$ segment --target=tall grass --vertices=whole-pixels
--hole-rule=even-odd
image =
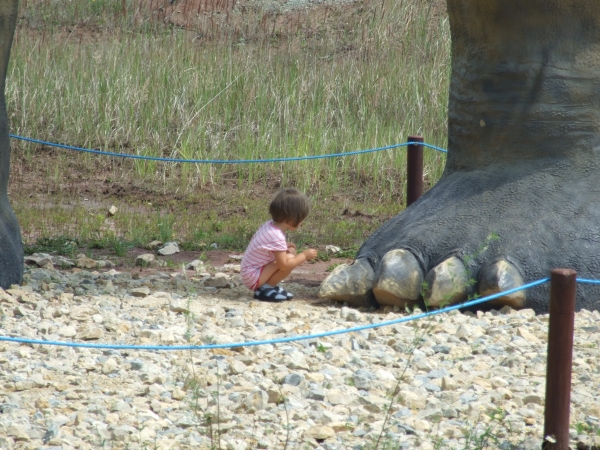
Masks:
[[[23,0],[7,80],[7,101],[12,133],[39,139],[132,154],[187,159],[261,159],[338,153],[404,142],[409,134],[424,134],[427,143],[446,146],[446,110],[449,73],[449,29],[446,16],[433,14],[430,0],[393,1],[366,1],[359,6],[333,6],[318,13],[298,12],[297,21],[279,22],[281,14],[255,8],[242,14],[233,9],[234,2],[223,2],[228,8],[218,39],[206,15],[182,29],[158,20],[153,2],[100,0],[75,2],[64,0]],[[242,191],[259,182],[298,186],[318,200],[347,189],[361,191],[365,201],[391,203],[405,196],[405,148],[362,155],[300,162],[232,165],[134,163],[135,176],[160,180],[185,191],[219,183],[224,178],[235,180]],[[443,171],[444,155],[426,150],[425,170],[429,184],[435,183]],[[16,154],[34,152],[34,145],[12,140]],[[95,157],[70,154],[93,166]]]

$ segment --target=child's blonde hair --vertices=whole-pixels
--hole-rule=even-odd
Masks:
[[[293,226],[297,226],[308,216],[310,208],[309,201],[306,195],[294,188],[287,188],[279,191],[274,197],[269,206],[269,211],[274,222],[286,222]]]

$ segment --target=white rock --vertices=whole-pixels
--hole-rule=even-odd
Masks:
[[[119,365],[116,359],[112,358],[109,358],[102,366],[102,373],[105,374],[109,374],[114,372],[119,369]]]
[[[160,255],[167,256],[175,254],[180,252],[178,245],[176,242],[166,242],[162,247],[157,250],[157,251]]]
[[[196,259],[187,264],[186,267],[187,270],[194,270],[198,272],[204,271],[205,269],[203,261],[199,260]]]
[[[207,287],[222,288],[227,288],[231,286],[230,278],[226,273],[218,272],[211,278],[204,281],[204,285]]]
[[[79,306],[75,306],[69,310],[69,314],[70,318],[81,322],[89,320],[94,311],[90,307],[86,305]]]
[[[163,242],[161,241],[155,240],[148,243],[144,246],[144,248],[150,250],[154,250],[162,246],[163,244]]]
[[[540,339],[537,338],[534,334],[529,331],[527,327],[518,327],[517,330],[517,335],[521,337],[531,344],[537,345],[541,343]]]
[[[523,404],[527,405],[529,404],[533,404],[543,406],[544,404],[544,397],[538,394],[531,394],[524,397],[523,398]]]
[[[6,431],[7,436],[11,437],[17,441],[29,441],[30,439],[27,428],[23,425],[18,424],[10,425]]]
[[[241,273],[241,265],[239,264],[226,264],[223,266],[223,270],[227,272]]]
[[[419,410],[424,409],[427,403],[427,399],[425,396],[421,395],[409,390],[402,390],[400,393],[400,402],[409,408],[415,410]]]
[[[104,338],[104,330],[97,326],[83,326],[79,332],[76,337],[82,340],[96,340]]]
[[[357,310],[353,308],[344,307],[341,309],[340,316],[345,320],[351,322],[358,322],[362,320],[362,314]]]
[[[327,426],[322,426],[318,425],[310,428],[304,433],[304,436],[310,439],[321,440],[325,440],[334,437],[336,433],[333,429]]]
[[[328,254],[333,255],[338,253],[341,251],[340,247],[339,247],[332,245],[326,245],[325,249]]]
[[[97,267],[97,262],[94,260],[90,258],[85,256],[80,256],[82,257],[78,257],[74,264],[79,268],[92,269]]]
[[[326,398],[327,402],[333,405],[350,405],[353,401],[353,396],[348,395],[348,393],[338,389],[331,389],[326,392]]]
[[[155,266],[157,263],[156,258],[154,254],[143,254],[136,257],[135,261],[135,265],[137,266],[144,267],[148,267]]]
[[[255,412],[263,410],[267,406],[269,398],[268,394],[262,390],[255,390],[248,395],[244,401],[244,405],[249,412]]]
[[[177,313],[189,313],[189,303],[187,300],[181,299],[175,299],[177,300],[172,300],[169,306],[170,311]]]
[[[72,326],[63,326],[57,330],[57,332],[60,336],[67,337],[72,337],[76,336],[77,332],[76,328]]]

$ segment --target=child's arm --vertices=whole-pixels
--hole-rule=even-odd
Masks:
[[[290,271],[304,262],[308,260],[316,259],[317,255],[317,251],[314,249],[308,249],[296,255],[293,255],[284,251],[277,251],[273,252],[275,259],[275,263],[279,270],[286,271],[284,272]]]

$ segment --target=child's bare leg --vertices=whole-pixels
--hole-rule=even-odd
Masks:
[[[280,282],[289,276],[292,270],[286,271],[280,270],[274,261],[265,266],[259,278],[258,285],[259,287],[266,283],[272,286],[276,286]],[[290,253],[288,257],[293,258],[295,255],[295,251],[294,254]]]

